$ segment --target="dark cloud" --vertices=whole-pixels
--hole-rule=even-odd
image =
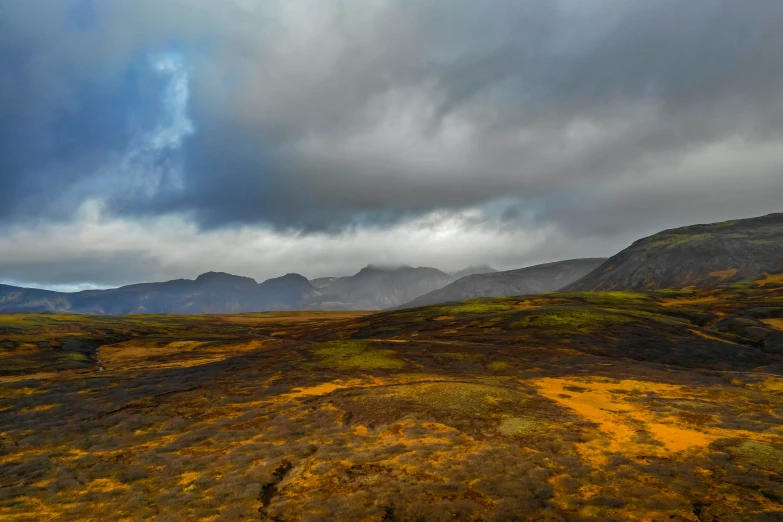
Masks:
[[[543,223],[552,222],[573,234],[614,234],[622,223],[654,227],[668,220],[718,215],[713,206],[730,199],[732,213],[755,214],[754,196],[779,201],[783,188],[768,173],[782,165],[774,155],[741,171],[747,182],[716,186],[739,173],[726,171],[783,140],[783,4],[776,0],[633,0],[449,0],[264,2],[253,0],[134,1],[44,0],[37,2],[6,2],[0,9],[0,185],[0,223],[67,218],[87,199],[102,198],[107,213],[132,218],[182,212],[205,229],[247,224],[336,233],[349,227],[386,226],[440,209],[483,208],[492,201],[517,199]],[[744,142],[731,163],[713,150],[732,140]],[[180,60],[176,71],[159,67],[164,59]],[[504,215],[510,224],[518,213],[513,204]],[[688,178],[684,184],[670,178],[673,170]],[[711,163],[691,168],[694,156]],[[653,215],[666,208],[667,218]]]

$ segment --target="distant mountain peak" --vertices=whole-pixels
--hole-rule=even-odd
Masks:
[[[262,285],[266,284],[279,283],[296,283],[305,284],[310,287],[310,282],[307,278],[300,274],[296,273],[288,273],[283,276],[278,277],[265,280]]]
[[[210,271],[200,275],[196,278],[196,282],[205,283],[228,283],[257,284],[257,282],[252,278],[230,274],[223,272],[216,272]]]
[[[400,270],[410,269],[414,268],[410,265],[404,264],[368,264],[367,266],[361,269],[359,273],[384,272],[392,272]]]
[[[461,270],[449,273],[451,276],[457,279],[471,275],[478,274],[482,274],[495,273],[499,271],[492,267],[487,264],[482,264],[480,265],[470,266]]]

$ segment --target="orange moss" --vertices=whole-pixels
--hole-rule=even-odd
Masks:
[[[681,306],[690,307],[694,305],[715,303],[719,301],[718,297],[707,295],[708,296],[696,297],[685,297],[669,299],[662,299],[661,304],[666,307],[676,307]]]
[[[263,324],[277,324],[311,322],[331,322],[349,319],[355,319],[374,313],[367,311],[341,311],[333,312],[268,312],[245,314],[228,315],[214,316],[220,320],[228,323],[254,325]]]
[[[295,388],[293,392],[286,395],[289,398],[297,398],[311,396],[317,396],[326,395],[340,389],[350,388],[367,384],[367,382],[359,379],[352,379],[347,381],[337,380],[332,382],[322,383],[314,386],[303,388]]]
[[[179,485],[186,486],[197,480],[201,475],[199,472],[185,472],[180,475]]]
[[[762,322],[774,328],[774,329],[783,331],[783,318],[776,318],[772,319],[768,319],[762,320]]]
[[[721,271],[715,271],[708,274],[712,277],[718,278],[725,281],[735,276],[739,270],[735,268],[731,268],[733,269],[729,269]]]
[[[674,418],[663,417],[648,409],[641,403],[628,399],[630,392],[653,392],[663,398],[693,399],[693,388],[654,382],[631,380],[603,380],[576,378],[543,378],[532,381],[542,395],[576,412],[582,417],[597,424],[603,436],[579,445],[581,454],[590,461],[598,463],[605,462],[609,453],[615,452],[631,456],[656,454],[663,457],[682,451],[697,451],[708,446],[713,441],[723,438],[741,438],[762,441],[772,441],[778,438],[775,434],[721,428],[709,426],[698,430],[680,425]],[[660,445],[652,445],[636,440],[646,432]],[[575,391],[566,387],[587,388],[583,391]]]
[[[38,373],[20,375],[4,376],[0,376],[0,383],[11,383],[32,380],[43,380],[55,378],[61,375],[66,372],[40,372]]]
[[[759,286],[763,287],[770,283],[783,283],[783,273],[776,274],[772,274],[764,273],[764,278],[757,280]]]
[[[572,409],[584,418],[599,425],[599,430],[606,436],[606,440],[591,441],[582,445],[585,456],[593,459],[606,452],[617,452],[625,454],[671,453],[686,450],[693,447],[705,447],[719,436],[717,436],[659,421],[652,412],[646,410],[638,404],[623,399],[623,393],[632,390],[679,396],[681,392],[679,387],[672,385],[642,381],[626,380],[604,382],[574,378],[543,378],[531,382],[539,389],[539,393],[563,406]],[[638,436],[645,431],[651,433],[654,439],[662,445],[660,449],[637,442]],[[565,388],[569,386],[586,387],[586,391],[576,392]]]
[[[690,332],[700,337],[707,339],[721,342],[726,343],[731,343],[728,340],[719,338],[719,337],[708,334],[700,330],[696,329],[691,329]],[[731,344],[736,344],[735,342]]]
[[[19,411],[21,413],[38,412],[44,411],[48,411],[61,406],[60,404],[45,404],[43,405],[36,406],[32,408],[25,408]]]

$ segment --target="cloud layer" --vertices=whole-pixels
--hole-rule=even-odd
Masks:
[[[191,274],[227,262],[202,256],[200,266],[172,261],[165,247],[173,242],[212,244],[226,257],[253,258],[256,240],[280,254],[256,258],[265,267],[248,272],[244,263],[235,267],[248,275],[273,275],[295,265],[310,276],[352,270],[357,263],[390,260],[443,265],[455,260],[490,262],[511,267],[553,256],[610,254],[638,236],[664,227],[776,211],[783,191],[783,5],[779,1],[647,0],[372,0],[368,1],[152,0],[45,0],[5,3],[0,14],[0,238],[26,247],[59,231],[77,236],[96,211],[100,222],[141,238],[107,249],[95,267],[120,266],[116,257],[138,258],[134,269],[73,271],[63,247],[47,249],[49,261],[37,272],[18,271],[28,258],[0,262],[0,278],[31,282],[112,284],[123,281]],[[78,259],[96,248],[89,242],[70,249]],[[449,242],[439,243],[443,228],[457,231]],[[484,245],[486,253],[464,250],[469,244]],[[579,252],[565,245],[594,245]]]

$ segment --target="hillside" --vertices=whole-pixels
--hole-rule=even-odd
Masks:
[[[665,288],[715,288],[721,285],[763,279],[765,274],[775,274],[783,271],[783,214],[779,213],[761,217],[710,224],[689,226],[665,231],[640,240],[611,258],[580,280],[565,287],[565,291],[634,290]]]
[[[454,272],[450,272],[449,275],[455,280],[472,275],[477,274],[487,274],[497,272],[499,271],[488,265],[484,264],[482,265],[471,266]]]
[[[0,314],[0,427],[3,456],[0,466],[0,517],[4,520],[84,519],[412,521],[609,520],[780,520],[783,508],[783,287],[760,285],[695,291],[556,293],[478,300],[383,313],[295,312],[213,316],[191,315],[80,316],[65,314]]]
[[[548,292],[554,291],[584,276],[602,263],[605,258],[589,258],[549,263],[515,270],[468,275],[442,288],[426,294],[400,306],[397,308],[407,308],[482,297],[497,297]]]
[[[314,310],[337,309],[376,310],[397,306],[436,289],[441,288],[453,281],[452,276],[435,268],[403,266],[395,267],[382,267],[369,265],[352,276],[335,278],[331,281],[319,280],[319,295],[305,301],[305,308]]]

